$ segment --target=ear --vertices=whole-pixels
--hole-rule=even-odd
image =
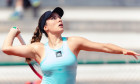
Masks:
[[[46,24],[44,27],[44,31],[48,31],[48,28]]]

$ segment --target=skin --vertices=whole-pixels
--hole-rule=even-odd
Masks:
[[[93,42],[87,39],[82,37],[73,36],[71,37],[67,37],[67,42],[70,49],[75,55],[77,58],[80,51],[81,50],[89,51],[93,51],[109,53],[118,54],[131,55],[135,57],[137,59],[138,54],[136,52],[125,49],[113,44],[107,43],[101,43]],[[39,42],[37,42],[27,45],[16,46],[12,46],[13,42],[13,41],[15,38],[20,32],[20,30],[18,29],[11,28],[10,31],[3,44],[2,49],[3,52],[9,55],[13,55],[23,57],[35,59],[39,64],[45,56],[45,51],[44,44]],[[62,23],[63,25],[63,23],[60,17],[57,13],[53,13],[50,18],[46,20],[46,25],[44,27],[45,32],[48,34],[48,41],[50,48],[55,49],[60,48],[62,46],[63,42],[61,38],[61,34],[63,33],[64,29]],[[61,25],[61,26],[58,25],[62,24]]]

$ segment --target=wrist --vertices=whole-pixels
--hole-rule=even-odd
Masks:
[[[127,51],[126,49],[122,49],[122,54],[125,55],[126,55]]]
[[[124,49],[122,49],[121,54],[125,54],[124,55],[126,54],[126,50]]]

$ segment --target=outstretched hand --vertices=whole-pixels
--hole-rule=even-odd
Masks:
[[[137,54],[136,52],[128,50],[126,50],[122,53],[125,55],[130,55],[134,56],[135,59],[138,59],[137,55],[138,56],[140,56],[140,54]]]

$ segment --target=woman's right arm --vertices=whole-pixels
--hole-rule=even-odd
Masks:
[[[17,29],[11,28],[10,31],[7,36],[3,44],[2,49],[2,50],[5,54],[18,56],[22,57],[31,58],[35,58],[35,51],[32,44],[26,45],[16,46],[12,46],[13,44],[13,42],[16,36],[20,33],[19,29]]]

